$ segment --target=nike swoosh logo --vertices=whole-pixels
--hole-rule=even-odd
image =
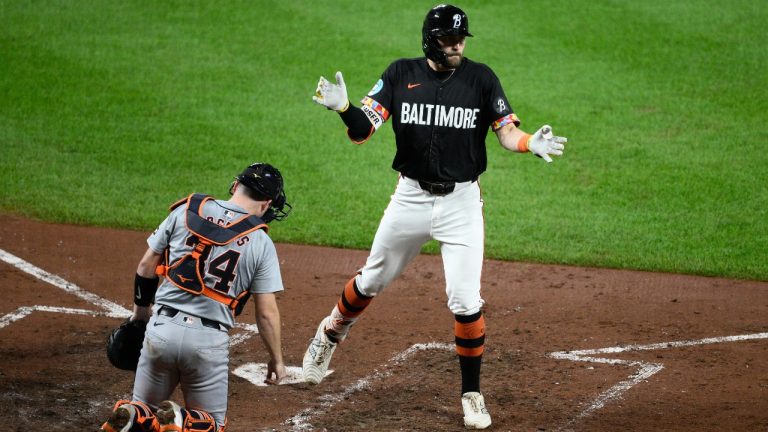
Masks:
[[[411,84],[410,82],[407,86],[408,89],[412,89],[421,85],[421,83]]]
[[[160,325],[164,325],[164,323],[155,322],[154,325],[155,327]]]
[[[190,281],[194,280],[190,278],[186,278],[184,277],[179,275],[178,277],[182,283],[185,283],[189,281]]]

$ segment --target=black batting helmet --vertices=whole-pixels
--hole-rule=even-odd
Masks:
[[[257,198],[267,200],[272,200],[270,207],[261,218],[266,222],[270,222],[274,220],[280,221],[287,217],[292,207],[286,202],[286,198],[283,186],[283,179],[279,171],[274,167],[266,163],[257,162],[250,165],[239,175],[235,178],[239,183],[254,192]]]
[[[446,54],[442,50],[438,41],[439,37],[451,35],[459,35],[472,37],[468,29],[468,19],[465,13],[459,8],[452,5],[440,4],[431,9],[426,16],[422,28],[422,48],[426,57],[444,66],[448,66]]]

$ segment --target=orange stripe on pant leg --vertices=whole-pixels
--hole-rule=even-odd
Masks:
[[[482,314],[479,319],[470,323],[462,323],[455,320],[454,328],[456,339],[456,351],[460,356],[473,357],[477,357],[482,355],[484,351],[485,321]]]
[[[366,297],[359,293],[355,288],[355,278],[352,278],[346,285],[338,302],[338,308],[342,315],[349,318],[354,318],[360,315],[372,300],[372,297]]]

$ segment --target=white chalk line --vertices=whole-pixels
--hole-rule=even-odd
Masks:
[[[241,323],[237,323],[234,327],[241,329],[242,332],[234,334],[230,336],[230,346],[235,346],[246,341],[255,335],[259,334],[258,326],[255,324]]]
[[[37,305],[21,307],[15,311],[0,317],[0,330],[10,324],[23,318],[36,311],[97,316],[106,316],[112,318],[127,318],[131,316],[132,312],[118,304],[105,299],[81,288],[75,284],[42,269],[0,248],[0,259],[18,269],[54,286],[80,298],[104,311],[103,312],[80,309]],[[232,336],[230,342],[233,346],[242,343],[258,333],[258,327],[254,324],[238,323],[235,327],[243,331]]]
[[[0,317],[0,330],[14,322],[24,318],[32,313],[36,311],[72,314],[88,315],[95,316],[99,315],[106,316],[105,313],[82,309],[48,306],[37,305],[33,306],[24,306],[19,308],[15,311]]]
[[[615,359],[592,356],[604,354],[614,354],[638,351],[646,351],[733,342],[764,339],[768,339],[768,333],[756,333],[752,334],[707,338],[696,340],[688,340],[665,342],[649,344],[637,344],[596,349],[552,352],[548,356],[557,359],[576,361],[630,366],[639,368],[636,372],[602,393],[573,419],[561,429],[569,427],[577,421],[604,407],[608,403],[619,398],[627,391],[636,385],[646,380],[663,369],[665,365],[658,363]]]
[[[313,428],[311,421],[316,417],[327,413],[338,403],[346,399],[353,394],[359,391],[370,387],[374,381],[383,379],[393,374],[391,369],[417,352],[432,349],[452,350],[455,346],[450,343],[429,343],[415,344],[406,350],[394,356],[382,366],[382,370],[377,370],[363,378],[359,379],[340,393],[334,394],[326,394],[319,397],[320,403],[319,408],[312,408],[304,409],[294,416],[284,421],[283,424],[292,427],[288,430],[295,431],[312,430]]]
[[[0,249],[0,259],[22,271],[80,298],[93,305],[105,310],[107,316],[119,318],[126,318],[131,316],[131,312],[121,306],[82,289],[75,284],[65,280],[58,276],[50,273],[18,257]]]

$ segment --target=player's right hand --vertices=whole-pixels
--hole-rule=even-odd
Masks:
[[[287,371],[284,363],[271,359],[267,365],[267,370],[266,379],[263,381],[267,384],[274,385],[278,385],[287,374]]]
[[[329,109],[336,111],[345,111],[349,103],[347,92],[342,74],[339,70],[335,75],[336,79],[336,84],[329,81],[324,77],[322,75],[319,80],[315,95],[313,96],[313,100],[317,103],[324,106]]]
[[[567,137],[553,136],[551,126],[547,125],[544,125],[531,136],[528,141],[528,148],[533,154],[543,159],[548,163],[552,162],[552,158],[548,155],[556,155],[558,156],[563,154],[564,145],[567,141]]]

